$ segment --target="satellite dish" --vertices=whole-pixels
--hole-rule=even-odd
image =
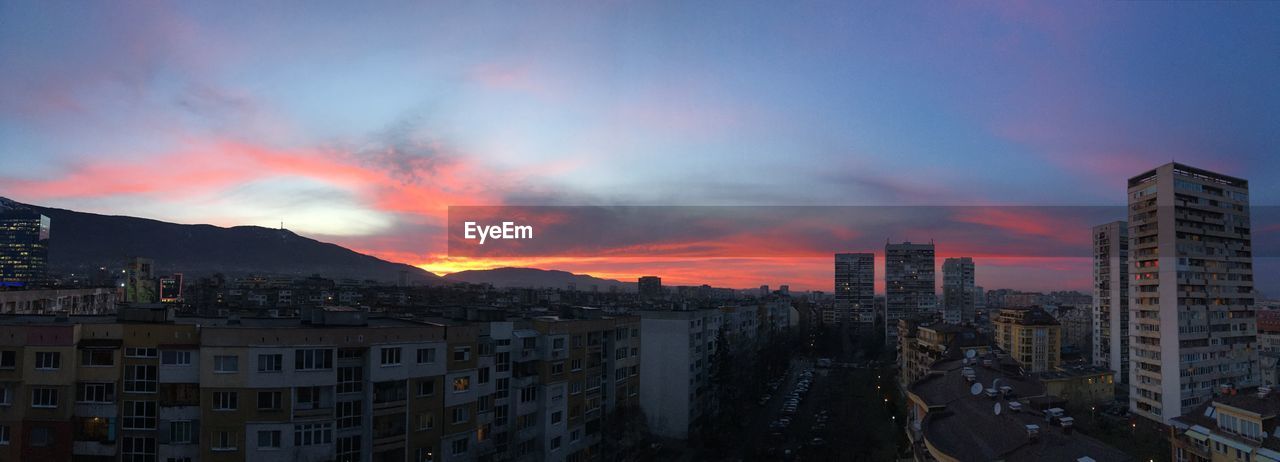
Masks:
[[[976,350],[970,349],[965,351],[965,356],[966,358],[971,359],[975,358],[977,354]]]
[[[983,387],[981,383],[976,383],[972,384],[970,389],[971,395],[976,395],[974,396],[981,394],[983,390]]]
[[[994,404],[993,411],[995,415],[1000,415],[1002,411],[1002,407],[1001,403],[998,402]]]

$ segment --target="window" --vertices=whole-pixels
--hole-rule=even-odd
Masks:
[[[490,368],[486,367],[478,369],[477,374],[477,379],[478,383],[483,384],[487,384],[490,380]]]
[[[520,402],[528,402],[533,401],[537,399],[537,389],[535,385],[530,385],[521,389]]]
[[[469,419],[469,414],[468,409],[464,406],[455,407],[452,411],[452,423],[455,424],[466,423]]]
[[[469,438],[461,438],[452,442],[451,446],[453,455],[458,455],[465,454],[468,450]]]
[[[337,370],[337,393],[354,393],[363,391],[363,387],[362,368],[357,366],[351,367],[339,367]]]
[[[556,362],[551,365],[551,375],[560,375],[564,373],[565,363],[562,361]]]
[[[397,347],[385,347],[381,349],[381,366],[397,366],[401,364],[401,348]]]
[[[551,418],[551,423],[553,424],[557,424],[561,422],[563,418],[563,414],[561,411],[557,411],[552,413]]]
[[[557,436],[551,440],[550,446],[550,450],[553,451],[560,449],[561,445],[561,437]]]
[[[419,348],[416,353],[417,357],[417,364],[423,364],[432,363],[436,362],[436,348]]]
[[[360,460],[361,438],[360,434],[353,436],[338,438],[336,444],[337,462],[355,462]]]
[[[435,425],[434,413],[421,413],[417,415],[417,430],[424,431],[433,429]]]
[[[281,372],[282,370],[283,355],[279,354],[259,354],[257,369],[259,373],[270,373]]]
[[[214,373],[234,373],[238,372],[238,356],[230,355],[214,355]]]
[[[0,445],[10,445],[10,427],[7,425],[0,425]]]
[[[105,367],[114,365],[114,351],[107,349],[87,349],[81,351],[81,366],[90,367]]]
[[[30,431],[30,445],[34,447],[49,447],[53,445],[54,441],[54,433],[52,428],[43,426],[32,427]]]
[[[581,371],[583,363],[581,359],[574,359],[570,361],[571,366],[571,371]]]
[[[82,383],[78,384],[77,397],[77,402],[88,403],[111,403],[115,401],[115,383],[106,382],[108,383]]]
[[[214,392],[213,395],[214,401],[213,410],[218,411],[227,411],[236,410],[238,407],[238,392]]]
[[[126,437],[122,438],[121,457],[122,462],[153,462],[157,461],[157,443],[155,438],[133,437]]]
[[[42,370],[55,370],[60,368],[60,352],[35,352],[35,368]]]
[[[435,391],[435,379],[426,379],[418,382],[418,389],[417,394],[419,397],[430,396],[434,395]]]
[[[192,363],[192,351],[164,351],[161,355],[161,365],[180,366],[190,366]]]
[[[16,362],[17,352],[10,350],[6,350],[4,351],[0,351],[0,369],[12,369],[16,368]]]
[[[262,391],[257,393],[257,406],[259,410],[278,410],[282,409],[282,393],[278,391]]]
[[[398,401],[402,401],[406,399],[407,388],[406,381],[386,381],[384,382],[378,382],[374,384],[374,400],[375,404],[385,403]]]
[[[466,346],[454,348],[453,353],[453,361],[465,361],[469,360],[471,348]]]
[[[302,410],[317,409],[321,407],[321,391],[320,387],[299,387],[295,389],[296,401],[296,408]]]
[[[212,445],[212,451],[234,451],[238,449],[237,438],[237,434],[232,432],[220,431],[214,434]]]
[[[281,438],[282,432],[278,430],[261,430],[257,432],[257,445],[258,449],[279,449],[281,446]]]
[[[125,356],[131,358],[157,358],[157,348],[137,348],[131,347],[129,348],[125,348]]]
[[[362,359],[364,355],[362,349],[356,348],[339,348],[337,355],[339,360],[357,360]]]
[[[0,406],[8,406],[12,405],[12,392],[11,385],[5,384],[0,384]]]
[[[315,370],[327,370],[333,368],[333,349],[306,349],[295,351],[295,369],[302,371]]]
[[[356,428],[361,426],[362,415],[362,401],[345,401],[337,403],[336,415],[337,419],[337,426],[339,429]]]
[[[157,406],[155,401],[126,401],[124,404],[122,424],[123,429],[130,430],[152,430],[156,428],[156,413]]]
[[[58,405],[58,390],[55,388],[32,388],[32,398],[31,407],[36,408],[56,408]]]
[[[193,422],[191,421],[170,421],[170,437],[169,442],[172,444],[189,444],[194,441]]]
[[[328,444],[332,442],[332,424],[328,423],[316,423],[314,424],[307,424],[295,425],[294,442],[295,446],[306,446],[313,445]]]
[[[124,383],[124,391],[128,393],[155,393],[157,390],[157,366],[151,365],[126,365],[124,370],[125,374]]]
[[[455,393],[459,393],[469,391],[470,387],[470,378],[467,376],[461,376],[453,379],[453,388]]]

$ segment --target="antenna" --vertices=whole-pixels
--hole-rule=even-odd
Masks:
[[[978,395],[983,392],[983,387],[981,383],[975,383],[970,387],[970,391],[971,395]]]
[[[998,403],[995,403],[993,407],[993,411],[996,416],[1000,415],[1002,411],[1002,407],[1001,403],[997,402]]]

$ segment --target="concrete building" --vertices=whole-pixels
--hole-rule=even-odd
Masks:
[[[48,248],[50,233],[50,219],[34,211],[28,210],[0,210],[0,287],[17,287],[24,288],[41,286],[47,282]]]
[[[1043,307],[1061,324],[1061,354],[1072,359],[1081,359],[1086,362],[1092,362],[1093,311],[1089,306],[1050,305]]]
[[[641,404],[647,418],[650,430],[655,435],[666,438],[685,439],[697,430],[711,414],[715,403],[711,379],[711,359],[715,350],[718,330],[723,321],[721,310],[689,310],[685,311],[641,311],[641,349],[647,357],[663,359],[659,361],[642,361],[641,366]]]
[[[115,313],[117,298],[117,290],[110,288],[87,288],[83,289],[47,289],[0,291],[0,314],[54,314],[60,312],[73,315],[102,314]]]
[[[1000,349],[1006,352],[1028,372],[1040,372],[1056,370],[1061,364],[1060,347],[1062,339],[1060,323],[1039,306],[1029,308],[1006,308],[999,311],[993,321],[996,333],[995,340]]]
[[[1169,163],[1131,178],[1128,182],[1130,271],[1133,277],[1129,287],[1130,309],[1130,407],[1136,414],[1164,423],[1209,400],[1212,392],[1222,386],[1242,387],[1259,382],[1255,316],[1248,181],[1176,163]]]
[[[897,323],[902,317],[918,313],[931,313],[936,311],[936,298],[934,252],[934,244],[914,244],[908,241],[900,244],[886,244],[885,257],[886,305],[885,324],[887,345],[896,345]]]
[[[599,316],[593,319],[540,318],[485,322],[421,321],[375,317],[360,309],[332,308],[309,310],[303,318],[180,318],[171,309],[159,305],[126,307],[114,316],[9,316],[0,319],[0,403],[0,460],[221,460],[456,461],[495,460],[532,461],[599,460],[603,455],[601,421],[610,412],[635,406],[639,397],[639,331],[636,318]]]
[[[665,299],[661,278],[657,276],[643,276],[638,279],[638,294],[641,300],[655,301]]]
[[[971,350],[976,355],[985,355],[992,350],[993,343],[990,337],[982,334],[972,327],[940,322],[934,318],[919,315],[899,320],[899,384],[903,389],[925,377],[939,361],[961,359]]]
[[[975,311],[976,288],[975,281],[975,266],[971,257],[960,257],[958,258],[947,258],[943,264],[943,312],[945,321],[952,324],[971,323],[975,321]]]
[[[1129,381],[1129,259],[1128,222],[1116,221],[1092,228],[1093,261],[1093,364],[1111,369],[1123,385]]]
[[[834,282],[834,304],[830,310],[825,310],[823,314],[823,322],[827,324],[850,322],[869,327],[873,327],[876,320],[876,314],[874,305],[875,291],[874,253],[835,253]]]
[[[1280,397],[1267,386],[1244,389],[1226,389],[1180,416],[1171,418],[1168,432],[1173,460],[1181,462],[1226,462],[1231,461],[1280,462],[1280,436],[1276,436],[1277,417],[1280,413]]]

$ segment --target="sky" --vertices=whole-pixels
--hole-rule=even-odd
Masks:
[[[933,206],[940,205],[1123,206],[1126,179],[1171,160],[1250,179],[1253,206],[1277,205],[1280,187],[1263,175],[1280,171],[1280,2],[622,2],[5,2],[0,7],[0,195],[33,204],[186,223],[283,226],[301,234],[439,273],[502,266],[551,268],[629,280],[643,274],[661,274],[665,282],[739,287],[788,284],[794,289],[831,290],[830,256],[713,258],[552,256],[499,258],[450,256],[443,230],[449,206],[488,205]],[[1035,217],[983,216],[990,229],[1081,247],[1079,256],[1021,255],[998,239],[937,241],[939,257],[979,254],[978,285],[1036,290],[1089,289],[1088,222],[1035,221]],[[921,232],[875,237],[876,242],[937,239]],[[830,248],[835,251],[883,251],[879,248]]]

